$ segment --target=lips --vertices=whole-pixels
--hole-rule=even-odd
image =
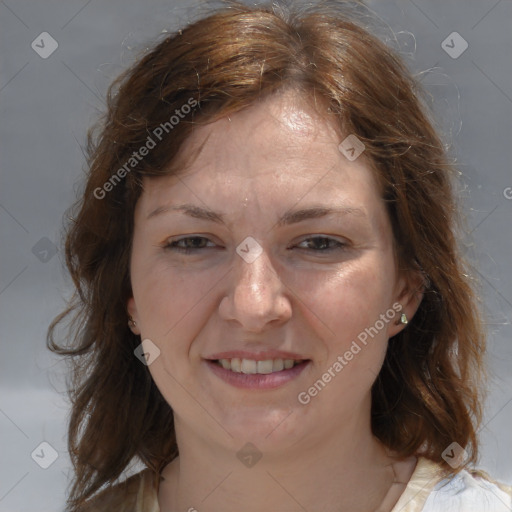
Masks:
[[[215,360],[239,358],[240,359],[248,359],[258,361],[273,359],[281,359],[304,360],[309,358],[302,354],[286,351],[271,349],[262,349],[258,350],[254,349],[255,350],[233,350],[218,352],[212,354],[205,357],[204,358],[208,360]]]
[[[236,387],[258,389],[268,389],[281,386],[297,377],[308,365],[312,361],[297,354],[288,352],[271,350],[257,353],[245,351],[233,351],[214,354],[206,359],[207,366],[219,377],[226,382]]]
[[[285,359],[279,358],[262,360],[258,360],[243,358],[234,358],[230,359],[224,358],[217,361],[224,369],[237,373],[252,374],[268,374],[290,369],[297,364],[301,363],[303,360]]]

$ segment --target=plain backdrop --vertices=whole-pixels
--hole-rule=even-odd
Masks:
[[[156,0],[0,0],[0,132],[0,164],[2,173],[0,195],[1,256],[0,277],[1,364],[0,385],[0,429],[1,435],[0,512],[58,511],[63,509],[70,465],[66,450],[66,425],[68,409],[64,393],[66,367],[47,351],[44,340],[49,322],[62,308],[72,289],[63,269],[62,247],[58,247],[64,211],[72,204],[83,173],[84,159],[82,152],[86,131],[103,110],[106,87],[147,45],[183,24],[194,14],[197,3]],[[461,169],[459,195],[469,227],[461,242],[480,280],[489,344],[489,363],[492,380],[480,436],[483,443],[480,466],[502,481],[512,482],[512,375],[511,313],[512,307],[512,182],[511,165],[512,83],[512,2],[508,0],[380,0],[367,3],[396,34],[391,44],[399,49],[414,73],[419,75],[429,94],[439,127]]]

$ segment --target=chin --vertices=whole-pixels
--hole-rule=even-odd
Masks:
[[[297,425],[303,425],[303,422],[298,423],[299,412],[290,407],[271,407],[267,405],[244,407],[236,408],[236,412],[226,414],[222,416],[221,423],[232,436],[237,447],[249,441],[261,449],[276,447],[281,449],[294,443],[301,436]]]

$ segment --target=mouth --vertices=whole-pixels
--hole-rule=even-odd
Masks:
[[[253,359],[237,357],[232,358],[206,359],[205,361],[210,370],[219,378],[232,386],[239,388],[259,390],[269,389],[273,389],[284,385],[298,377],[311,363],[311,359],[291,359],[287,358],[259,359]]]
[[[280,358],[263,360],[257,360],[241,358],[234,358],[230,359],[221,359],[213,361],[226,370],[237,373],[250,374],[258,374],[265,375],[288,370],[301,363],[305,360],[284,359]]]

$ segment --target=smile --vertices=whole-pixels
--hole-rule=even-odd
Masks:
[[[242,358],[223,358],[219,359],[206,359],[204,361],[212,373],[226,383],[234,387],[239,388],[257,390],[268,390],[280,387],[294,380],[309,366],[312,361],[308,359],[286,359],[280,358],[259,360]]]
[[[304,361],[300,360],[288,359],[275,358],[277,359],[260,360],[256,361],[256,360],[241,358],[234,358],[230,359],[220,359],[216,362],[225,369],[236,373],[253,374],[269,374],[293,368],[294,366]]]

